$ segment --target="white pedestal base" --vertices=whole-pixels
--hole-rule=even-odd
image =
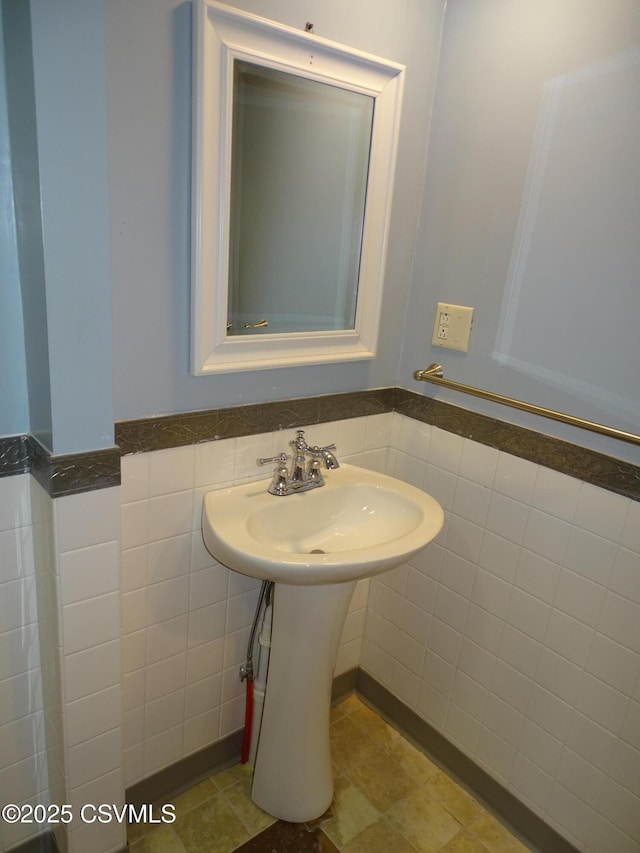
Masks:
[[[322,586],[299,586],[275,584],[274,592],[272,641],[264,709],[255,765],[252,799],[262,809],[275,817],[292,822],[302,822],[317,818],[327,810],[333,799],[333,781],[329,739],[329,719],[332,684],[339,643],[349,604],[356,581]]]

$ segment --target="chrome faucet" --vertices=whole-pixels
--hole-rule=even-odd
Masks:
[[[292,454],[280,453],[273,457],[257,459],[257,464],[261,466],[273,462],[277,463],[273,478],[268,490],[271,495],[284,496],[313,489],[324,485],[324,478],[320,467],[322,463],[327,470],[339,468],[339,463],[332,451],[336,449],[336,445],[332,444],[325,447],[309,446],[304,437],[304,430],[298,429],[296,433],[296,438],[289,442],[292,449]],[[286,462],[291,458],[291,467],[287,469]]]

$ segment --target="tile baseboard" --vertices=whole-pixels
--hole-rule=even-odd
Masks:
[[[180,793],[206,777],[238,761],[241,755],[243,732],[239,730],[203,749],[184,758],[131,786],[125,792],[126,802],[137,807],[167,799]]]

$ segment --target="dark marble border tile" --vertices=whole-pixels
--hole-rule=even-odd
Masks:
[[[32,471],[43,487],[54,497],[118,485],[120,481],[120,455],[164,449],[214,440],[242,436],[394,411],[577,478],[640,502],[640,467],[577,445],[400,388],[385,388],[264,403],[117,422],[115,426],[116,447],[87,453],[51,456],[32,436],[0,437],[0,477]]]
[[[636,500],[640,500],[640,467],[580,446],[525,428],[511,424],[412,392],[396,389],[397,393],[395,408],[400,413],[486,445],[590,483]]]
[[[400,388],[381,389],[243,406],[120,422],[116,423],[116,441],[123,454],[162,449],[206,441],[247,435],[349,418],[394,411],[566,474],[636,500],[640,500],[640,467],[538,432],[514,425]]]
[[[356,689],[358,694],[366,700],[381,714],[422,748],[427,755],[466,786],[475,797],[495,812],[522,837],[545,853],[577,853],[576,848],[454,745],[367,673],[359,669]]]
[[[30,459],[27,435],[10,436],[0,437],[0,477],[15,475],[29,472],[30,468]]]
[[[397,389],[382,389],[336,394],[282,401],[253,404],[195,412],[116,422],[115,427],[115,440],[123,454],[151,451],[215,440],[249,435],[265,432],[288,429],[331,421],[392,411]]]
[[[121,451],[116,447],[74,454],[51,454],[33,437],[29,435],[29,446],[31,462],[31,472],[40,484],[53,498],[120,485],[121,480],[120,465]]]

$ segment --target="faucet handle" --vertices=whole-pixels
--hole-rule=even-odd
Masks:
[[[324,447],[314,446],[308,448],[307,451],[309,454],[315,457],[319,457],[328,451],[333,451],[337,449],[336,445],[337,444],[333,443]]]
[[[273,475],[272,480],[268,488],[268,492],[273,495],[283,496],[289,494],[288,475],[287,468],[285,462],[291,457],[287,454],[283,452],[272,457],[264,458],[258,458],[255,462],[260,466],[275,462],[278,463]]]
[[[296,438],[289,442],[290,446],[294,448],[298,451],[304,452],[308,449],[308,445],[306,440],[304,437],[305,431],[302,429],[297,429],[296,432]]]
[[[261,466],[275,462],[283,463],[290,459],[290,455],[282,452],[272,457],[262,458],[257,458],[256,463],[259,466]]]

